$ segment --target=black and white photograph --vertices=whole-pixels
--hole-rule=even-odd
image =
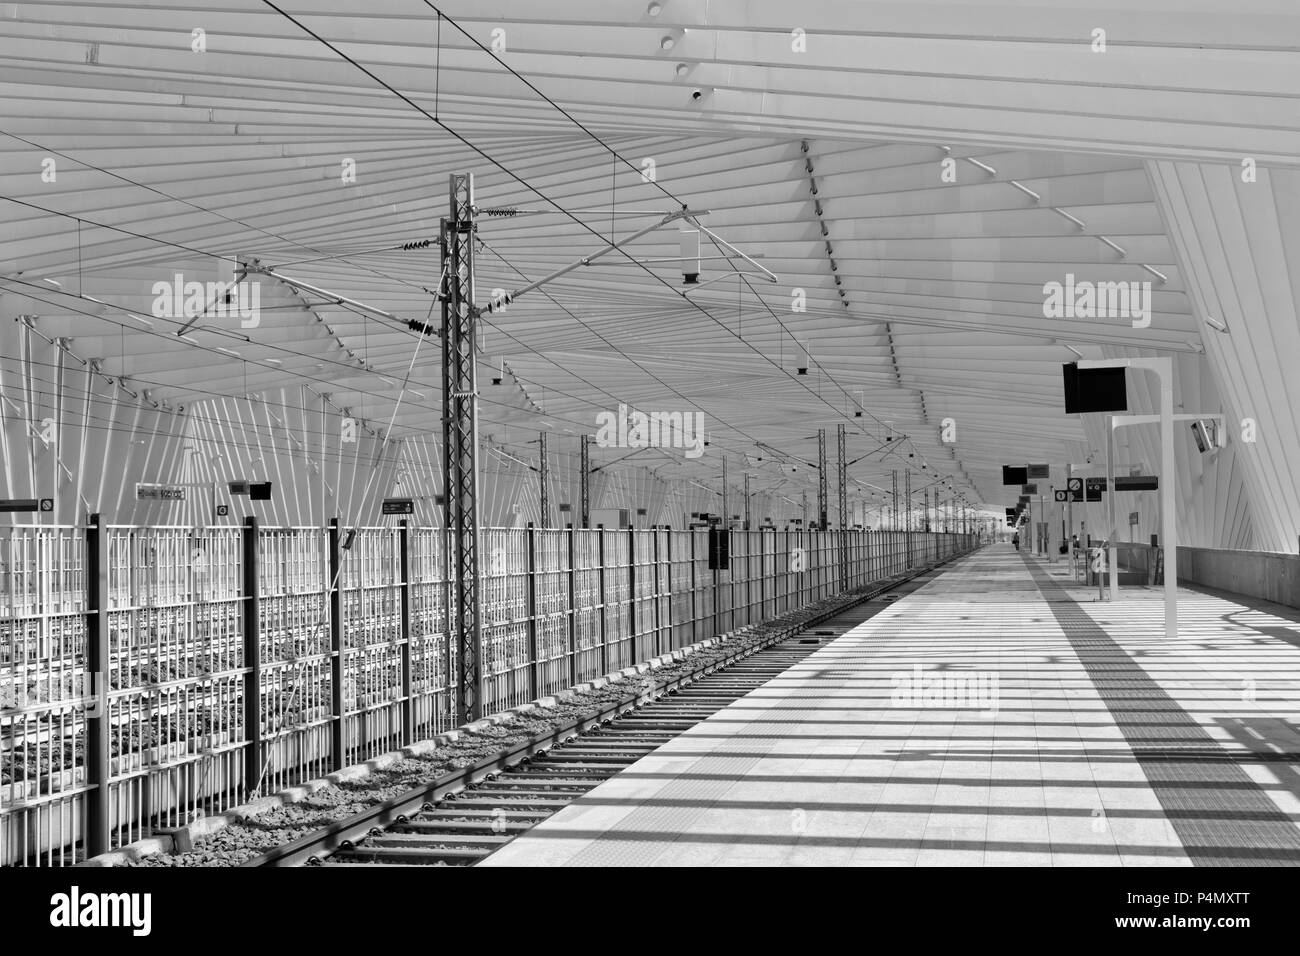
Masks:
[[[954,937],[988,920],[1001,942],[1100,939],[1246,945],[1295,926],[1286,868],[1300,864],[1300,5],[1291,0],[164,0],[0,1],[0,887],[0,939],[17,947],[27,931],[75,945],[217,947],[255,907],[277,945],[329,924],[327,936],[477,946],[514,927],[557,942],[647,919],[670,938],[727,895],[749,932],[835,912]]]

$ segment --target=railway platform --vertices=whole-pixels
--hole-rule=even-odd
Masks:
[[[1159,591],[1125,590],[1119,603],[1097,602],[1095,590],[1078,587],[1064,569],[1000,544],[958,560],[918,589],[866,619],[859,608],[831,622],[844,632],[783,673],[660,747],[483,861],[480,866],[942,865],[1003,866],[1295,865],[1300,860],[1300,615],[1274,604],[1182,590],[1178,641],[1165,639]]]

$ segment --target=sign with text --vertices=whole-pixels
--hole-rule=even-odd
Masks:
[[[1133,476],[1117,476],[1114,480],[1114,491],[1129,491],[1158,490],[1159,485],[1158,476],[1150,476],[1137,475]]]
[[[136,484],[137,500],[183,501],[186,497],[184,487],[174,486]]]
[[[17,513],[34,512],[38,511],[39,503],[36,499],[0,499],[0,513]]]
[[[386,516],[391,515],[414,515],[414,503],[412,499],[385,499],[382,504],[382,514]]]

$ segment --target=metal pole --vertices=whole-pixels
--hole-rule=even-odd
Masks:
[[[86,824],[85,853],[88,858],[109,852],[111,840],[109,793],[110,763],[110,717],[108,703],[108,673],[110,658],[110,635],[108,623],[109,594],[108,579],[109,564],[107,526],[100,514],[90,515],[86,536],[86,652],[86,672],[89,677],[93,699],[88,705],[85,740],[87,782],[93,787],[86,794]]]
[[[449,176],[450,215],[444,239],[444,253],[448,285],[443,304],[443,336],[448,360],[444,366],[444,390],[449,444],[446,450],[448,477],[446,496],[448,508],[454,592],[457,598],[453,631],[459,647],[460,720],[467,723],[482,718],[481,623],[478,559],[479,543],[478,524],[479,514],[477,454],[478,438],[476,308],[475,304],[474,267],[473,176],[463,173]]]
[[[905,500],[906,504],[905,523],[906,567],[912,567],[912,526],[913,522],[910,471],[909,467],[904,472]]]
[[[1067,553],[1071,570],[1075,567],[1075,551],[1073,539],[1074,534],[1073,515],[1072,507],[1073,503],[1073,494],[1070,486],[1073,464],[1066,464],[1066,523],[1067,527],[1066,538],[1068,548]]]
[[[244,791],[247,795],[256,786],[261,774],[263,759],[262,729],[260,627],[260,594],[258,564],[259,551],[258,547],[259,535],[258,518],[250,515],[246,517],[242,538],[242,575],[244,667],[249,670],[244,679],[243,702],[245,737],[244,774]]]
[[[724,453],[721,460],[722,472],[721,509],[722,511],[722,523],[721,528],[725,530],[730,528],[731,518],[729,511],[728,488],[728,475],[727,460]]]
[[[825,530],[828,519],[827,486],[828,479],[827,470],[826,447],[826,433],[824,428],[818,430],[818,530]]]
[[[606,571],[606,555],[603,525],[597,530],[598,556],[598,587],[600,607],[600,614],[599,618],[601,674],[609,673],[609,652],[607,636]]]
[[[1160,378],[1161,398],[1161,420],[1162,466],[1160,480],[1162,511],[1162,544],[1164,551],[1165,634],[1168,639],[1177,639],[1177,545],[1175,487],[1176,483],[1173,426],[1173,372],[1171,359],[1164,357],[1153,361]]]
[[[890,530],[895,532],[898,528],[898,474],[897,469],[891,470],[891,515]]]
[[[571,523],[567,529],[568,543],[568,572],[567,576],[568,598],[568,644],[569,678],[570,686],[575,686],[578,682],[577,639],[577,623],[578,613],[576,597],[576,530]]]
[[[1107,556],[1109,587],[1109,599],[1113,602],[1118,601],[1118,574],[1117,561],[1115,505],[1114,430],[1114,416],[1106,416],[1107,434],[1107,466],[1106,487],[1108,522],[1107,545]]]
[[[837,427],[838,461],[837,475],[839,514],[840,570],[840,587],[843,591],[849,587],[849,569],[847,528],[848,530],[847,493],[846,430],[845,425],[841,424]]]
[[[342,584],[340,570],[342,560],[339,519],[333,516],[329,523],[328,535],[330,588],[327,596],[330,610],[331,723],[332,769],[337,771],[346,766],[345,755],[345,709],[344,686],[345,657],[342,633]]]
[[[412,693],[411,637],[410,614],[412,603],[412,584],[410,576],[410,542],[408,520],[402,519],[399,524],[400,572],[400,631],[401,649],[400,653],[401,681],[401,741],[406,745],[414,740],[415,729]]]
[[[539,433],[539,524],[544,529],[552,527],[550,519],[549,488],[549,472],[547,448],[547,432],[544,430]]]
[[[580,516],[581,526],[584,530],[589,527],[589,485],[590,463],[589,450],[590,436],[582,434],[580,444]]]
[[[528,676],[530,698],[535,700],[541,696],[539,648],[539,631],[537,589],[535,529],[533,523],[529,521],[526,532],[527,586],[526,594],[527,603]]]

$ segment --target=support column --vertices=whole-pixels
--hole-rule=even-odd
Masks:
[[[539,628],[538,613],[535,529],[533,523],[529,521],[526,532],[527,586],[527,609],[528,671],[530,699],[535,700],[541,696],[539,649]]]
[[[913,526],[912,500],[911,493],[910,468],[904,470],[905,500],[905,537],[907,557],[905,567],[912,567],[913,541],[912,534]]]
[[[344,671],[345,659],[342,624],[342,584],[340,570],[342,560],[339,519],[333,516],[330,520],[328,535],[330,588],[328,598],[330,611],[329,618],[331,682],[331,766],[334,771],[341,770],[345,765],[344,714],[345,710],[344,687]]]
[[[818,432],[818,529],[825,531],[828,519],[827,485],[828,481],[826,451],[826,431],[822,427]]]
[[[582,434],[580,442],[580,477],[579,481],[580,503],[580,526],[584,529],[589,528],[590,513],[589,502],[589,486],[590,464],[589,450],[590,436]]]
[[[86,794],[86,821],[85,854],[87,858],[108,852],[110,848],[111,832],[109,805],[110,753],[109,675],[110,645],[107,615],[109,605],[107,528],[101,514],[90,515],[86,536],[86,669],[93,699],[87,705],[85,749],[87,780],[91,787]]]
[[[751,528],[751,477],[747,472],[744,476],[744,498],[743,529],[748,532]]]
[[[400,739],[403,744],[413,743],[415,728],[413,708],[411,650],[412,633],[411,628],[412,584],[410,576],[410,542],[408,520],[402,519],[399,523],[400,575],[400,638],[401,734]]]
[[[728,478],[727,460],[724,453],[721,461],[722,475],[721,498],[722,523],[721,528],[725,530],[730,529],[731,517],[729,513]]]
[[[453,588],[456,598],[452,630],[459,649],[459,721],[468,722],[482,718],[481,627],[478,556],[479,547],[477,366],[476,328],[478,315],[475,300],[473,253],[474,233],[473,211],[474,203],[472,174],[451,174],[449,181],[450,214],[444,235],[443,252],[448,278],[447,294],[443,300],[444,390],[447,444],[445,449],[447,526],[449,531]]]
[[[637,663],[636,637],[637,633],[637,601],[636,532],[633,528],[627,530],[629,556],[628,560],[629,590],[629,636],[630,648],[629,663]]]
[[[891,471],[891,516],[890,531],[898,531],[898,471],[895,469]]]
[[[837,427],[837,477],[838,487],[839,562],[840,590],[848,589],[849,575],[848,547],[847,486],[846,438],[846,426],[840,423]]]
[[[545,529],[554,527],[550,517],[549,486],[549,472],[547,448],[547,432],[543,430],[539,435],[539,523],[541,528]]]
[[[243,790],[246,796],[256,786],[261,774],[263,759],[261,687],[260,610],[260,586],[258,562],[259,522],[257,516],[246,516],[242,536],[242,621],[244,666],[249,672],[245,675],[243,691],[243,709],[245,742]]]
[[[567,530],[568,546],[568,630],[569,686],[575,686],[578,682],[577,641],[577,627],[578,615],[576,587],[576,529],[570,524]]]
[[[603,524],[597,531],[598,537],[598,577],[600,612],[599,617],[599,634],[600,642],[601,676],[609,672],[609,659],[607,635],[606,575],[605,546]],[[586,516],[584,514],[584,525]]]

